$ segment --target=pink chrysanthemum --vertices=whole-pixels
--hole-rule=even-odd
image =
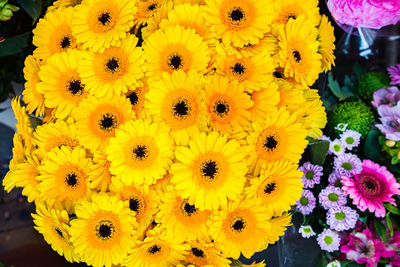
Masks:
[[[391,66],[387,68],[387,70],[391,79],[391,84],[394,85],[400,85],[400,64],[396,64],[398,65]]]
[[[342,176],[341,181],[343,191],[353,200],[353,204],[357,206],[362,211],[368,209],[371,213],[374,212],[377,217],[384,217],[386,212],[382,202],[389,202],[396,206],[395,201],[391,196],[400,194],[400,185],[392,174],[385,167],[368,160],[363,160],[362,170],[359,174],[355,174],[353,178]]]

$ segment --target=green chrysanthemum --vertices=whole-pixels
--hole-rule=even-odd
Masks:
[[[390,85],[390,80],[388,76],[384,73],[380,72],[369,72],[364,74],[359,78],[358,93],[363,99],[368,100],[372,100],[372,96],[375,91],[384,87],[389,87]]]
[[[331,129],[334,129],[336,125],[340,123],[344,123],[348,125],[347,128],[358,132],[364,137],[367,135],[373,122],[374,122],[374,118],[373,114],[371,110],[368,106],[361,102],[357,101],[352,101],[350,102],[346,102],[338,105],[332,112],[328,121]],[[336,133],[339,134],[339,133],[336,129]]]

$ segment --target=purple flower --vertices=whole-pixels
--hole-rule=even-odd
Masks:
[[[335,170],[339,175],[340,176],[351,176],[355,173],[360,173],[362,169],[362,163],[360,159],[355,155],[351,153],[345,153],[334,158],[334,166]]]
[[[391,84],[394,85],[400,85],[400,64],[396,64],[398,65],[391,66],[387,68],[387,70],[391,79]]]
[[[331,229],[338,231],[342,231],[352,229],[355,227],[357,221],[359,216],[357,212],[349,207],[345,206],[339,206],[341,207],[337,207],[329,209],[327,215],[327,222]]]
[[[378,107],[378,112],[381,117],[380,119],[382,124],[377,124],[376,126],[381,132],[385,134],[386,139],[392,140],[395,141],[399,141],[400,139],[400,102],[395,106],[391,107],[386,105],[382,105]]]
[[[312,192],[308,190],[303,190],[300,200],[296,201],[296,206],[297,208],[302,214],[307,215],[311,213],[316,206],[316,199]]]
[[[344,153],[344,146],[341,140],[335,139],[330,144],[329,150],[328,152],[336,155],[340,155],[340,154]]]
[[[319,184],[320,182],[320,178],[323,174],[323,168],[320,166],[311,164],[310,162],[306,162],[300,167],[300,171],[304,172],[303,173],[302,180],[303,180],[304,188],[313,188],[315,184]]]
[[[373,97],[374,100],[371,102],[374,107],[377,108],[381,105],[387,105],[391,106],[395,105],[399,100],[400,102],[400,91],[397,87],[393,86],[393,87],[386,88],[382,88],[374,92]],[[400,81],[400,71],[399,73],[399,83]]]
[[[333,208],[346,205],[347,201],[347,198],[343,191],[338,187],[332,186],[334,185],[329,185],[319,193],[319,201],[323,208],[327,210]]]
[[[330,138],[328,136],[324,135],[321,136],[317,139],[320,140],[325,140],[331,142]]]
[[[347,130],[341,135],[340,140],[343,145],[345,149],[351,150],[352,148],[357,147],[360,143],[361,134],[353,130]]]
[[[326,251],[331,252],[339,250],[340,243],[340,239],[338,234],[330,229],[324,229],[324,231],[320,234],[319,234],[317,239],[319,246],[320,244],[321,249]]]
[[[337,172],[333,172],[329,175],[328,180],[331,185],[337,183],[335,182],[339,180],[340,182],[341,177]]]

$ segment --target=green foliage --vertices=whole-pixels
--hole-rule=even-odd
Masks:
[[[315,140],[317,141],[313,141],[308,144],[311,149],[311,162],[314,164],[322,166],[323,165],[329,149],[329,141],[323,140]]]
[[[4,42],[0,43],[0,57],[2,57],[16,54],[18,53],[22,53],[28,46],[28,42],[30,39],[31,32],[27,32],[22,34],[15,36],[7,38]]]
[[[329,73],[328,78],[328,86],[333,94],[341,101],[345,100],[350,97],[354,96],[354,95],[351,89],[352,88],[354,87],[354,83],[351,80],[349,76],[345,75],[344,85],[341,87],[337,81],[333,79],[332,73]]]
[[[34,24],[37,20],[41,14],[43,6],[43,1],[41,0],[17,0],[17,1],[22,8],[31,16],[33,21],[32,24]]]
[[[331,129],[334,129],[336,125],[340,123],[344,123],[348,125],[347,129],[351,129],[360,133],[363,138],[366,137],[374,120],[374,116],[371,108],[362,102],[358,101],[348,101],[340,104],[333,110],[329,116],[328,120],[328,124]],[[339,134],[338,132],[335,133]]]
[[[377,129],[372,129],[368,134],[365,140],[364,147],[364,153],[365,157],[371,160],[375,161],[379,161],[383,157],[381,151],[381,146],[379,143],[379,138],[381,135],[380,131]]]
[[[359,79],[358,92],[359,96],[365,100],[369,101],[372,100],[372,96],[375,91],[384,87],[389,87],[390,85],[390,78],[385,73],[377,72],[370,72],[363,74]]]

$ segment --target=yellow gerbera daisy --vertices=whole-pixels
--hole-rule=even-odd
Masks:
[[[125,95],[129,100],[131,104],[132,108],[135,112],[136,116],[142,118],[146,117],[144,109],[145,96],[148,91],[148,86],[146,81],[143,86],[138,87],[131,89],[129,88]]]
[[[90,188],[93,189],[103,192],[107,191],[112,181],[112,176],[109,169],[111,164],[111,162],[107,160],[107,155],[103,152],[98,150],[94,153],[93,158],[93,162],[96,163],[92,166],[94,167],[93,172],[93,178],[90,184]]]
[[[315,139],[322,136],[322,130],[325,126],[327,122],[327,116],[322,101],[318,98],[319,99],[306,100],[299,110],[298,108],[296,113],[298,120],[308,132],[308,136]]]
[[[245,57],[252,57],[265,52],[271,55],[275,54],[279,49],[278,41],[277,37],[276,37],[270,33],[267,34],[266,33],[262,39],[261,39],[256,43],[255,44],[249,43],[244,46],[239,48],[232,45],[223,45],[224,48],[229,55],[235,54],[236,56],[240,57],[244,56]]]
[[[269,220],[270,226],[270,230],[267,236],[265,236],[266,240],[266,245],[265,243],[264,249],[267,249],[268,245],[276,243],[280,238],[282,236],[283,236],[287,228],[287,227],[291,225],[291,221],[292,215],[291,213],[286,213],[282,215],[281,216],[272,218]]]
[[[33,53],[36,58],[43,60],[47,60],[47,58],[56,53],[60,53],[77,47],[76,39],[71,30],[72,16],[74,10],[71,6],[66,8],[60,8],[51,12],[46,13],[45,17],[39,20],[35,29],[33,29],[33,38],[32,43],[37,47]]]
[[[334,28],[332,26],[327,16],[323,15],[322,15],[318,29],[319,33],[318,35],[319,47],[319,52],[322,56],[322,61],[321,59],[322,65],[322,72],[326,72],[330,70],[332,65],[335,66],[335,61],[334,63],[335,58],[334,54],[335,44]]]
[[[76,252],[81,259],[90,265],[97,267],[103,266],[110,267],[114,265],[122,264],[135,241],[133,237],[136,231],[134,229],[137,224],[135,219],[128,207],[125,206],[123,202],[116,197],[103,194],[94,195],[91,202],[87,201],[82,201],[75,207],[77,219],[71,220],[71,226],[70,231],[72,243]]]
[[[214,243],[202,241],[195,241],[187,243],[190,245],[189,252],[184,261],[185,265],[200,266],[209,266],[222,267],[226,267],[230,266],[230,261],[222,255],[221,250],[216,247]]]
[[[294,87],[288,82],[284,80],[283,80],[279,82],[279,84],[278,91],[280,96],[280,100],[278,104],[277,103],[277,108],[285,107],[285,108],[291,112],[294,112],[300,108],[304,105],[305,99],[303,96],[303,90]]]
[[[249,43],[256,44],[270,29],[269,25],[272,21],[273,17],[273,2],[269,0],[206,0],[207,8],[206,20],[216,32],[218,38],[221,38],[224,44],[233,43],[234,46],[241,47]]]
[[[279,64],[284,70],[285,76],[292,77],[294,78],[296,82],[300,82],[304,86],[311,86],[318,77],[321,69],[321,60],[322,56],[318,53],[319,42],[317,41],[318,31],[311,23],[306,20],[304,15],[302,15],[295,20],[291,20],[284,26],[279,29],[279,44],[281,49],[279,52]]]
[[[275,12],[275,16],[274,23],[279,24],[285,24],[291,19],[296,19],[303,14],[308,22],[309,21],[313,26],[317,26],[319,22],[320,14],[319,16],[318,0],[306,0],[300,2],[296,0],[276,0],[274,4]]]
[[[101,52],[105,49],[111,46],[118,46],[123,38],[127,37],[127,33],[133,25],[135,12],[136,12],[135,1],[125,0],[84,0],[83,3],[74,8],[73,22],[71,27],[72,31],[78,42],[85,49],[89,49],[95,52]]]
[[[166,1],[167,0],[138,0],[137,2],[136,0],[136,5],[137,11],[135,15],[135,23],[134,21],[135,26],[146,24],[147,21],[149,17],[150,17],[159,10]]]
[[[53,2],[51,6],[48,7],[47,12],[50,12],[54,10],[59,8],[63,8],[67,7],[74,6],[81,3],[83,1],[81,0],[57,0]]]
[[[190,28],[186,29],[181,26],[177,25],[158,30],[147,38],[144,43],[143,46],[147,61],[147,70],[146,75],[150,77],[157,77],[163,72],[167,72],[172,73],[173,71],[182,70],[186,72],[190,70],[195,70],[202,74],[204,74],[207,70],[208,63],[210,60],[210,54],[206,42],[197,34],[195,30]]]
[[[25,154],[30,155],[31,151],[26,149],[22,135],[18,133],[15,133],[13,137],[13,144],[12,153],[13,157],[9,162],[9,170],[11,171],[15,170],[15,168],[16,164],[25,162]],[[6,174],[8,175],[10,172]],[[12,189],[12,188],[8,190],[8,191]]]
[[[268,87],[264,88],[259,91],[255,91],[251,94],[251,98],[254,104],[249,110],[252,120],[257,121],[263,121],[266,115],[276,112],[277,106],[280,100],[280,95],[278,89],[278,87],[276,83],[271,82]]]
[[[211,119],[211,126],[213,130],[217,130],[223,133],[228,133],[235,129],[247,126],[250,119],[250,114],[248,109],[252,107],[254,103],[244,91],[244,87],[235,80],[231,82],[229,79],[219,75],[214,75],[210,80],[206,87],[206,101],[207,111]]]
[[[11,102],[11,106],[16,118],[18,122],[16,125],[17,133],[21,135],[22,139],[23,145],[29,153],[32,147],[32,137],[33,127],[32,129],[30,118],[26,111],[25,107],[22,107],[20,101],[20,97],[15,97]]]
[[[196,72],[192,71],[187,74],[180,70],[171,74],[167,73],[163,73],[160,80],[152,82],[149,86],[149,91],[146,95],[146,101],[145,106],[154,121],[159,122],[164,122],[167,126],[171,128],[171,133],[177,145],[185,145],[189,142],[189,137],[205,130],[207,126],[207,114],[204,102],[204,84],[203,77]]]
[[[147,25],[141,29],[142,37],[143,39],[147,39],[152,33],[159,29],[160,24],[162,20],[167,18],[168,16],[168,12],[173,9],[174,5],[174,1],[166,1],[161,7],[157,8],[156,12],[150,17],[147,20]]]
[[[300,199],[303,185],[301,180],[302,172],[297,169],[297,165],[288,161],[279,161],[267,164],[263,169],[262,167],[260,176],[250,179],[250,186],[245,189],[247,199],[248,198],[252,198],[261,199],[263,204],[264,204],[273,216],[280,216],[284,212],[290,210],[290,206],[295,204],[298,199]]]
[[[176,240],[169,238],[162,233],[159,227],[153,228],[155,229],[147,231],[146,238],[142,241],[138,241],[136,245],[133,249],[130,255],[129,255],[125,264],[128,266],[137,267],[167,266],[173,266],[177,264],[184,259],[188,252],[186,251],[187,245],[176,241]]]
[[[85,88],[85,84],[82,80],[80,73],[78,71],[78,67],[81,63],[82,59],[82,52],[75,50],[69,50],[69,51],[53,55],[47,60],[45,65],[42,66],[38,74],[41,80],[37,85],[37,91],[45,96],[45,105],[49,108],[54,108],[54,117],[62,119],[67,118],[71,113],[87,95]]]
[[[42,203],[36,203],[36,214],[32,214],[35,229],[42,234],[46,242],[51,245],[52,249],[56,251],[59,255],[64,256],[67,261],[69,262],[80,261],[74,252],[72,245],[70,244],[69,225],[69,218],[68,213],[64,210],[50,209]]]
[[[27,104],[26,109],[29,113],[35,113],[35,117],[43,116],[45,107],[44,100],[44,95],[38,92],[36,87],[40,80],[38,74],[42,62],[31,55],[30,55],[25,59],[23,73],[24,71],[24,77],[26,81],[24,85],[26,89],[22,93],[23,97],[23,101]]]
[[[119,47],[110,47],[99,53],[85,53],[82,61],[79,70],[90,94],[100,97],[110,97],[114,95],[119,95],[128,91],[128,86],[142,86],[140,80],[144,75],[145,70],[144,67],[144,56],[141,47],[136,47],[138,40],[135,36],[131,35],[122,40]]]
[[[132,110],[129,102],[125,97],[119,96],[120,97],[115,96],[105,101],[89,95],[78,107],[73,113],[77,130],[77,137],[81,144],[95,152],[97,148],[103,149],[107,147],[109,138],[115,136],[115,130],[122,124],[130,120],[135,118],[134,112]]]
[[[127,202],[128,206],[132,213],[135,217],[138,224],[137,233],[137,237],[141,237],[146,229],[152,222],[158,210],[159,198],[154,190],[150,190],[148,186],[143,186],[137,187],[130,185],[128,186],[124,184],[117,178],[113,177],[112,182],[110,186],[111,191],[117,193],[122,201]]]
[[[236,54],[228,56],[226,51],[219,44],[217,47],[217,56],[216,61],[217,69],[217,73],[228,78],[238,80],[244,87],[247,92],[259,91],[262,88],[266,88],[272,80],[272,74],[274,70],[274,66],[272,58],[265,51],[251,57],[247,57],[239,56]]]
[[[170,238],[181,242],[189,240],[208,240],[208,228],[206,223],[211,213],[212,212],[207,210],[201,211],[194,205],[189,203],[187,199],[181,198],[175,191],[173,192],[163,193],[162,202],[159,207],[160,209],[156,216],[156,222],[161,223],[162,226],[166,228],[165,232]]]
[[[89,183],[92,179],[92,175],[91,171],[93,168],[91,159],[86,158],[86,153],[84,149],[79,147],[73,149],[63,146],[60,148],[55,148],[51,151],[47,153],[47,157],[38,168],[40,175],[36,177],[40,182],[39,186],[40,196],[45,201],[54,201],[61,204],[64,209],[71,210],[72,206],[76,201],[86,199],[89,192]]]
[[[189,199],[189,203],[193,203],[195,207],[201,210],[208,209],[217,209],[221,206],[225,209],[228,200],[234,200],[242,191],[245,181],[245,176],[247,169],[244,159],[246,155],[237,140],[228,140],[226,136],[222,136],[217,132],[212,132],[207,135],[204,132],[193,137],[189,143],[189,147],[183,146],[177,147],[175,151],[176,161],[171,167],[170,171],[172,175],[171,181],[180,193],[181,197]]]
[[[229,203],[227,209],[223,209],[213,215],[209,222],[210,225],[209,232],[215,242],[226,257],[230,257],[237,260],[242,253],[246,258],[250,258],[254,253],[263,249],[267,238],[271,229],[271,224],[267,221],[272,217],[268,213],[266,207],[259,204],[254,200],[247,199],[243,201],[240,198],[235,201]]]
[[[121,126],[115,133],[115,137],[110,139],[110,143],[107,149],[107,158],[111,163],[110,168],[110,172],[120,178],[124,183],[129,185],[133,184],[140,185],[145,184],[149,185],[153,184],[165,174],[172,162],[173,158],[173,152],[174,144],[170,137],[168,128],[161,124],[156,123],[152,123],[148,120],[140,120],[130,121]]]
[[[259,174],[261,165],[265,163],[277,161],[283,159],[296,163],[300,160],[302,154],[307,144],[306,138],[307,132],[302,126],[301,124],[296,122],[296,116],[291,115],[286,109],[282,108],[275,113],[268,114],[263,122],[254,122],[252,125],[252,129],[247,139],[249,155],[248,162],[251,171],[253,171],[255,176]]]

